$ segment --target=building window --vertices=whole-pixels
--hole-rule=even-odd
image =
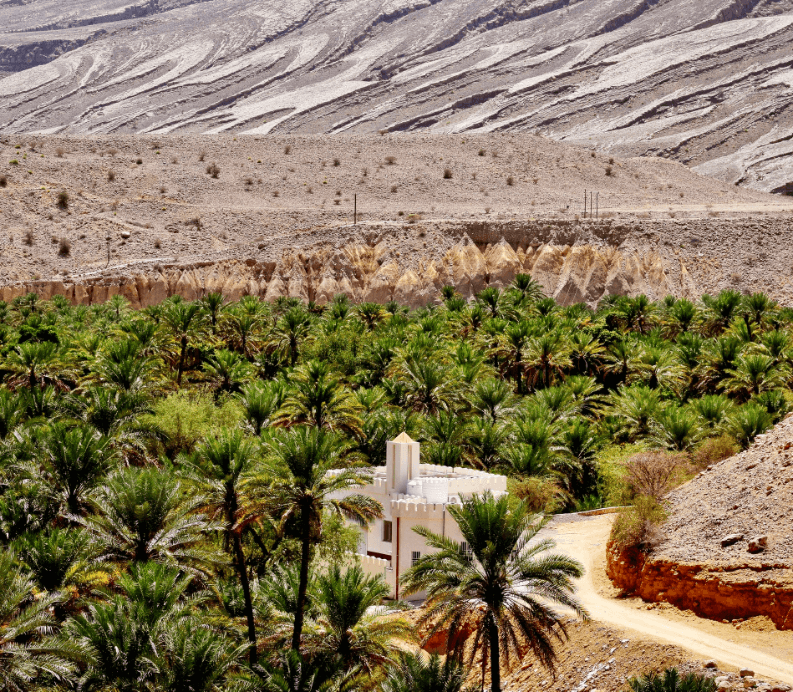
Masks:
[[[383,521],[382,534],[382,538],[383,542],[392,542],[392,521]]]
[[[412,551],[411,566],[415,566],[419,560],[422,554],[418,551]]]
[[[473,554],[471,549],[467,542],[462,541],[459,546],[460,553],[470,559],[472,558]]]

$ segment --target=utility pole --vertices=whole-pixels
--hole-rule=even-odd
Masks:
[[[354,225],[357,225],[357,194],[358,193],[354,194]]]
[[[109,265],[110,259],[110,244],[111,238],[108,234],[108,236],[106,236],[107,246],[107,258],[106,269]]]
[[[587,214],[587,192],[585,189],[584,194],[584,218],[586,218]]]

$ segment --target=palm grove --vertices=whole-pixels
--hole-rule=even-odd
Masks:
[[[585,616],[572,594],[578,563],[547,552],[552,545],[534,540],[541,523],[536,512],[579,509],[632,499],[609,460],[624,446],[696,452],[719,440],[745,446],[788,411],[793,315],[761,294],[746,296],[730,291],[699,301],[609,297],[594,311],[583,305],[560,307],[524,274],[505,290],[486,288],[470,303],[445,286],[436,305],[412,311],[395,304],[352,304],[341,295],[326,307],[285,298],[269,304],[249,296],[229,305],[217,293],[192,303],[175,296],[159,305],[133,312],[118,295],[102,305],[73,307],[59,296],[45,303],[30,295],[0,306],[3,384],[0,393],[0,681],[2,689],[177,690],[463,689],[481,670],[499,690],[501,667],[530,650],[553,669],[555,639],[564,636],[564,620],[548,603],[567,605]],[[387,586],[345,557],[355,550],[358,535],[349,522],[367,524],[383,509],[354,490],[368,481],[368,467],[385,464],[385,443],[404,430],[423,443],[424,462],[453,466],[471,466],[510,476],[510,498],[475,497],[452,510],[472,552],[429,532],[423,537],[435,550],[402,577],[405,590],[429,594],[420,622],[427,633],[445,629],[457,655],[426,660],[414,654],[415,620],[385,599]],[[455,635],[473,631],[472,645]],[[483,665],[468,669],[475,654]]]

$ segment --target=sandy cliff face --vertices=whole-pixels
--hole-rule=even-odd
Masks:
[[[138,262],[65,278],[10,283],[0,289],[0,299],[8,301],[32,291],[46,298],[60,294],[79,304],[96,304],[120,293],[136,308],[154,305],[174,294],[192,300],[217,291],[233,301],[250,294],[272,301],[283,295],[324,304],[343,293],[356,302],[398,302],[415,308],[438,301],[442,286],[451,285],[465,298],[470,298],[487,286],[507,287],[517,273],[529,274],[562,305],[584,302],[593,306],[606,295],[646,295],[655,301],[667,295],[694,298],[729,287],[747,290],[763,290],[784,303],[792,299],[789,267],[793,265],[793,248],[781,247],[761,262],[741,256],[740,243],[755,226],[753,221],[727,228],[718,221],[613,223],[609,221],[587,223],[564,221],[486,223],[477,221],[412,224],[399,227],[384,223],[335,228],[332,243],[323,229],[270,244],[263,251],[238,251],[231,256],[182,262]],[[779,232],[788,227],[785,221],[778,221]],[[765,231],[776,238],[773,223]],[[749,237],[752,246],[759,240]]]

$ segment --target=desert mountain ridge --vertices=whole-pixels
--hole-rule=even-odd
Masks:
[[[532,132],[618,156],[650,155],[671,158],[728,182],[767,191],[782,190],[793,178],[793,76],[789,50],[793,40],[793,0],[497,0],[491,3],[480,0],[301,0],[285,3],[274,0],[29,0],[0,2],[0,128],[6,132],[82,134],[139,133],[360,134],[380,131],[445,133]]]

